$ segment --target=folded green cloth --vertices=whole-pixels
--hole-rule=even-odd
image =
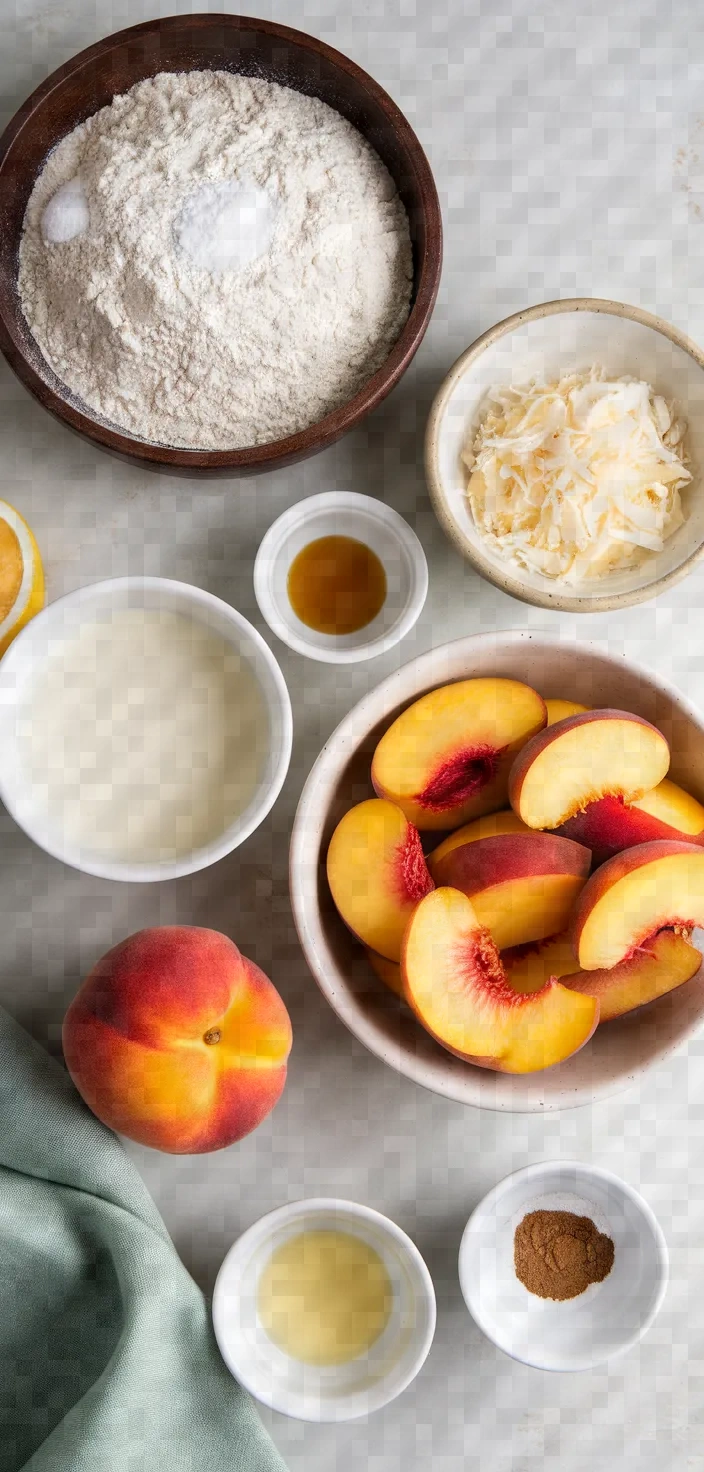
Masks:
[[[203,1296],[181,1263],[153,1203],[118,1139],[87,1111],[62,1069],[0,1008],[0,1472],[222,1472],[283,1472],[284,1465],[266,1434],[249,1397],[231,1377],[219,1357]]]

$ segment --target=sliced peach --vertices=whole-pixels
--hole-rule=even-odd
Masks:
[[[684,983],[698,972],[702,959],[700,952],[672,930],[663,930],[630,958],[607,970],[589,971],[576,970],[574,953],[569,935],[556,936],[534,946],[519,947],[502,953],[501,957],[510,985],[522,993],[536,992],[552,975],[569,988],[598,999],[600,1003],[600,1022],[610,1020],[647,1003]]]
[[[619,964],[647,945],[659,930],[675,928],[684,934],[704,923],[704,847],[684,842],[656,841],[640,845],[616,855],[595,871],[583,889],[577,904],[572,938],[580,968],[591,971],[610,968]]]
[[[506,950],[501,953],[501,958],[509,983],[516,990],[524,994],[538,991],[551,977],[559,979],[575,974],[576,960],[570,937],[567,931],[539,942]]]
[[[600,1022],[611,1020],[648,1003],[678,987],[692,978],[701,968],[702,954],[682,936],[671,930],[662,930],[627,959],[611,968],[586,971],[563,975],[564,985],[584,995],[588,995],[600,1001]]]
[[[508,984],[497,948],[486,929],[480,925],[472,903],[458,891],[442,886],[424,899],[413,912],[404,937],[401,966],[406,999],[427,1031],[451,1052],[468,1061],[504,1073],[526,1073],[544,1069],[569,1057],[590,1038],[599,1020],[599,1003],[550,980],[539,992],[523,996]]]
[[[409,820],[422,830],[448,829],[506,806],[508,777],[512,759],[526,741],[546,724],[545,702],[529,686],[514,680],[499,678],[477,678],[443,686],[420,698],[394,721],[376,747],[372,765],[372,781],[377,794],[399,804]]]
[[[443,858],[455,848],[482,838],[520,832],[527,833],[533,831],[509,808],[492,814],[486,815],[454,831],[435,848],[427,859],[429,869],[432,875],[434,864]]]
[[[664,778],[654,789],[647,792],[631,806],[635,808],[671,829],[689,841],[704,835],[704,806],[686,791],[668,778]]]
[[[559,827],[559,833],[589,847],[597,864],[625,849],[655,840],[681,840],[701,842],[704,837],[704,806],[666,777],[655,788],[633,803],[625,803],[622,797],[605,796],[593,802]]]
[[[656,728],[638,716],[616,710],[602,709],[571,716],[537,734],[523,748],[516,758],[510,773],[509,794],[512,808],[530,828],[555,830],[588,805],[605,796],[621,797],[632,803],[658,784],[668,771],[670,755],[666,740]]]
[[[400,998],[404,999],[403,987],[399,963],[391,960],[367,948],[366,952],[367,958],[376,975],[384,984],[388,988]]]
[[[586,712],[591,708],[575,701],[560,699],[546,699],[547,719],[547,726],[552,725],[570,716]]]
[[[472,902],[480,923],[489,930],[495,943],[501,950],[539,940],[563,931],[569,924],[575,902],[585,883],[591,864],[591,855],[588,849],[567,839],[529,831],[488,837],[455,848],[433,864],[433,875],[438,885],[448,885],[463,892]]]
[[[399,961],[402,934],[414,905],[434,887],[426,865],[418,832],[395,804],[379,799],[368,799],[348,811],[340,821],[331,839],[327,857],[327,876],[333,899],[343,920],[365,945],[391,960]]]

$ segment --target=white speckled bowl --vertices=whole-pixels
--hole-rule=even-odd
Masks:
[[[4,754],[0,779],[0,799],[23,831],[50,855],[87,874],[111,880],[130,882],[158,882],[182,877],[208,867],[238,847],[261,824],[279,794],[288,769],[292,744],[292,716],[288,691],[277,661],[261,635],[241,614],[224,601],[192,585],[155,577],[122,577],[87,585],[49,604],[27,624],[8,649],[0,665],[0,745]],[[32,781],[25,762],[21,735],[23,715],[32,697],[34,680],[52,654],[77,635],[81,628],[125,608],[144,608],[176,613],[215,632],[245,660],[259,686],[267,712],[266,752],[257,785],[246,808],[203,845],[176,858],[157,861],[129,862],[77,844],[54,817],[50,817],[42,794]]]
[[[459,1257],[460,1282],[467,1307],[480,1328],[503,1352],[535,1368],[552,1371],[584,1371],[634,1346],[652,1324],[665,1296],[668,1274],[668,1254],[664,1235],[650,1207],[634,1189],[606,1170],[578,1162],[549,1161],[521,1169],[498,1183],[476,1207],[463,1234]],[[592,1218],[598,1230],[611,1237],[615,1251],[612,1270],[602,1282],[593,1284],[578,1297],[562,1302],[543,1299],[530,1293],[515,1275],[513,1258],[514,1232],[526,1214],[539,1209],[569,1211]]]
[[[366,1415],[386,1405],[408,1387],[425,1362],[435,1333],[436,1309],[434,1289],[428,1268],[415,1245],[395,1222],[366,1206],[339,1198],[317,1198],[290,1203],[267,1214],[245,1232],[226,1255],[216,1280],[212,1308],[214,1328],[221,1354],[232,1374],[261,1402],[282,1413],[307,1421],[340,1422]],[[275,1251],[290,1239],[307,1230],[340,1231],[357,1236],[380,1255],[389,1275],[394,1296],[389,1320],[381,1336],[367,1352],[346,1363],[327,1367],[305,1364],[289,1356],[271,1340],[259,1318],[257,1299],[260,1276]]]
[[[438,390],[428,421],[425,448],[426,473],[433,507],[443,528],[459,550],[482,575],[504,591],[526,603],[571,612],[601,612],[649,600],[686,576],[704,553],[704,352],[673,325],[636,307],[612,301],[582,298],[544,303],[511,316],[484,333],[457,361]],[[612,574],[599,582],[572,588],[541,575],[507,565],[477,532],[466,496],[467,473],[460,458],[470,430],[480,427],[485,396],[492,387],[524,384],[532,378],[545,382],[594,365],[603,366],[611,377],[627,375],[646,380],[669,401],[674,401],[688,424],[687,445],[694,479],[683,494],[686,522],[659,553],[634,572]]]
[[[381,501],[355,492],[331,491],[307,498],[284,512],[267,531],[260,545],[254,565],[254,589],[261,613],[274,633],[293,650],[321,662],[343,664],[374,658],[392,647],[409,633],[422,611],[428,589],[428,569],[421,543],[409,524],[392,508]],[[372,548],[384,566],[387,590],[383,606],[372,622],[347,635],[327,635],[305,625],[294,612],[288,597],[288,574],[297,555],[314,540],[333,535],[353,538]]]
[[[641,715],[659,725],[672,747],[672,776],[704,801],[704,724],[698,711],[667,682],[636,663],[610,655],[596,645],[509,632],[468,637],[437,648],[402,667],[360,701],[333,733],[314,765],[300,799],[290,846],[290,887],[294,916],[304,953],[321,990],[345,1025],[376,1056],[426,1088],[468,1104],[499,1110],[537,1112],[587,1104],[621,1090],[670,1053],[697,1029],[704,1018],[704,973],[646,1008],[598,1028],[592,1040],[575,1056],[544,1072],[520,1076],[492,1072],[460,1060],[439,1046],[372,973],[363,952],[334,909],[325,874],[325,858],[330,837],[343,812],[372,793],[370,762],[378,740],[400,711],[425,692],[450,681],[477,676],[502,676],[525,680],[546,697],[571,698],[591,706],[615,706]]]

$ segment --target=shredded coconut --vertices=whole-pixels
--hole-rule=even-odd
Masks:
[[[684,458],[685,425],[649,384],[626,377],[610,381],[603,370],[595,367],[587,373],[568,375],[555,384],[492,391],[484,421],[462,455],[470,474],[467,492],[476,526],[496,551],[517,565],[569,584],[593,579],[613,571],[631,569],[662,548],[684,521],[679,492],[693,479]]]
[[[26,319],[47,362],[75,397],[101,418],[155,443],[207,449],[235,448],[268,442],[305,428],[351,398],[386,359],[409,315],[413,259],[407,217],[389,173],[369,144],[347,120],[323,102],[275,84],[222,72],[162,73],[135,86],[74,130],[51,152],[27,206],[17,282]],[[232,227],[222,213],[224,183],[238,185],[244,201],[255,202],[254,241],[222,241]],[[198,250],[195,236],[200,219],[215,233]]]

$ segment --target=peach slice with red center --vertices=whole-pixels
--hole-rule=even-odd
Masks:
[[[390,991],[403,1000],[404,996],[400,964],[390,960],[367,948],[366,955],[370,965],[376,975]]]
[[[374,797],[358,804],[343,816],[333,834],[327,854],[327,876],[333,900],[343,920],[364,945],[393,961],[399,961],[403,931],[414,906],[434,887],[426,865],[418,832],[395,804]]]
[[[547,698],[545,702],[547,713],[547,726],[552,725],[571,716],[587,712],[591,708],[580,703],[568,700],[556,698],[556,699]]]
[[[559,979],[564,986],[597,999],[600,1004],[600,1023],[610,1020],[642,1006],[688,981],[698,972],[702,958],[700,952],[672,930],[663,930],[630,958],[607,970],[583,971],[576,969],[574,950],[569,935],[555,936],[535,946],[520,947],[502,953],[501,957],[510,985],[522,993],[536,992],[552,977]]]
[[[455,849],[466,843],[489,837],[493,837],[515,833],[527,833],[533,831],[509,808],[498,812],[484,816],[465,825],[449,834],[430,854],[427,861],[431,874],[435,864]]]
[[[543,699],[527,685],[507,678],[476,678],[443,686],[421,697],[392,723],[375,750],[372,766],[372,782],[378,795],[397,804],[420,830],[449,829],[506,806],[509,770],[514,756],[531,736],[545,727],[546,715]]]
[[[612,1020],[646,1004],[686,983],[700,970],[702,954],[681,935],[672,930],[662,930],[630,957],[610,969],[583,971],[563,976],[564,985],[584,995],[588,995],[600,1001],[600,1022]]]
[[[655,788],[633,803],[625,803],[622,797],[605,796],[592,803],[560,826],[559,833],[589,847],[597,864],[625,849],[650,841],[665,840],[700,842],[704,841],[704,808],[696,799],[665,777]]]
[[[520,1074],[546,1069],[572,1055],[588,1041],[597,1025],[600,1005],[594,998],[581,996],[552,979],[539,991],[523,996],[509,985],[496,947],[487,930],[479,922],[471,901],[454,888],[440,887],[421,901],[412,915],[404,937],[401,967],[406,999],[427,1031],[444,1047],[462,1059],[501,1072]]]
[[[528,741],[516,758],[510,773],[509,796],[514,811],[530,828],[556,830],[596,800],[609,796],[622,798],[631,804],[659,784],[668,771],[670,756],[668,744],[658,729],[637,715],[612,709],[603,709],[577,714],[546,728]]]
[[[541,940],[564,930],[569,924],[575,902],[585,883],[591,864],[591,854],[588,849],[567,839],[527,830],[523,832],[487,837],[456,847],[432,862],[432,874],[436,884],[455,888],[471,899],[480,923],[486,927],[500,950]]]
[[[659,930],[675,929],[686,936],[693,927],[704,925],[704,847],[684,842],[656,841],[629,849],[611,858],[592,875],[578,899],[572,936],[579,967],[591,971],[607,969],[618,965],[649,944]]]

